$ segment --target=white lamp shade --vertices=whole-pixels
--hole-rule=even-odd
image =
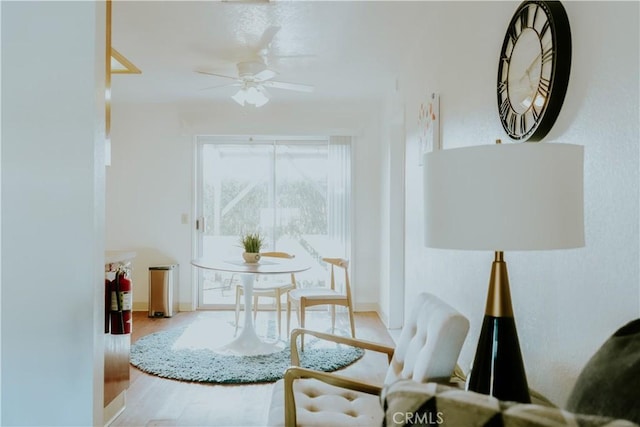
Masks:
[[[425,242],[428,247],[450,249],[502,251],[564,249],[584,246],[583,179],[583,163],[584,151],[582,146],[553,143],[513,143],[487,145],[436,151],[426,154],[424,163],[425,213]]]

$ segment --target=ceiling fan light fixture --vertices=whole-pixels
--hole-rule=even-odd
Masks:
[[[235,94],[231,98],[240,105],[249,104],[259,108],[269,102],[271,95],[266,91],[265,87],[309,93],[314,91],[314,87],[306,84],[301,84],[271,80],[279,74],[278,72],[268,67],[267,60],[272,41],[281,28],[280,26],[269,26],[263,33],[258,45],[253,48],[254,55],[236,63],[237,76],[227,75],[205,70],[195,70],[196,73],[233,80],[233,83],[214,86],[202,89],[212,89],[231,86],[242,88]],[[267,2],[276,0],[221,0],[223,1],[244,2],[263,1]]]
[[[266,104],[269,100],[266,91],[261,88],[254,86],[250,86],[241,88],[236,94],[232,96],[232,99],[242,106],[246,104],[250,104],[256,107],[260,107]]]
[[[238,103],[239,105],[244,106],[247,99],[247,94],[245,89],[241,88],[236,94],[231,97],[234,101]]]
[[[259,93],[255,86],[250,86],[246,89],[247,97],[247,102],[251,103],[253,104]]]
[[[267,97],[263,94],[259,92],[258,91],[256,98],[253,100],[255,101],[254,103],[255,107],[260,107],[264,105],[268,102],[269,102],[269,98]]]

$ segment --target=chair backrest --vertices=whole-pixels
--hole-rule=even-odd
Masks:
[[[295,258],[295,255],[284,252],[274,251],[270,251],[272,252],[262,252],[260,253],[261,257],[282,258],[287,259],[291,259]],[[291,284],[293,285],[293,289],[297,287],[296,283],[295,274],[291,272]]]
[[[349,261],[345,259],[339,258],[322,258],[323,261],[331,265],[330,288],[335,291],[335,276],[334,267],[338,267],[344,271],[344,275],[345,293],[348,299],[351,300],[351,293],[349,275],[348,273]]]
[[[295,255],[290,254],[285,252],[281,252],[273,251],[271,252],[262,252],[260,253],[261,257],[286,258],[289,259],[295,258]]]
[[[469,328],[469,320],[449,305],[434,295],[427,293],[421,293],[416,298],[411,312],[406,320],[397,343],[384,383],[388,385],[400,379],[410,379],[419,382],[448,378],[452,375]]]

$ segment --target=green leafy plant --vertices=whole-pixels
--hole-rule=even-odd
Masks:
[[[241,236],[240,241],[246,253],[259,253],[261,248],[264,244],[264,237],[260,235],[261,234],[257,233],[246,233]]]

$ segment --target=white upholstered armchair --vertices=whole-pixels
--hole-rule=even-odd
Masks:
[[[453,375],[459,354],[469,328],[469,322],[464,316],[434,295],[423,293],[417,297],[412,310],[405,323],[395,348],[367,341],[301,329],[294,330],[291,335],[292,365],[286,372],[283,380],[278,381],[274,387],[268,421],[269,426],[331,426],[380,425],[384,416],[379,395],[384,385],[388,385],[400,379],[411,379],[418,382],[439,381],[448,382]],[[373,384],[332,373],[320,372],[300,367],[296,338],[304,334],[387,354],[390,362],[383,385]]]

